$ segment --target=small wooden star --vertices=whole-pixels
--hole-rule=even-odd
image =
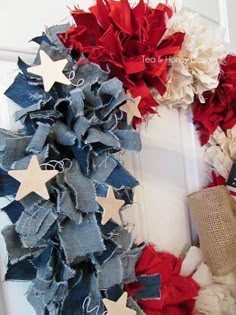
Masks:
[[[124,105],[120,106],[120,110],[126,113],[127,115],[127,123],[130,125],[132,123],[133,117],[136,117],[141,118],[141,116],[140,112],[138,108],[138,106],[141,100],[141,96],[137,96],[139,97],[133,98],[133,100],[128,100]],[[132,96],[128,90],[127,94],[129,97],[133,97]]]
[[[128,296],[127,292],[124,292],[117,302],[112,301],[108,299],[103,299],[103,302],[107,310],[107,315],[135,315],[137,314],[135,310],[131,309],[126,306],[127,304],[127,300]]]
[[[58,170],[42,170],[40,167],[39,162],[37,158],[37,156],[33,156],[29,164],[27,169],[23,170],[12,170],[7,173],[14,178],[21,183],[21,184],[17,192],[16,198],[14,198],[18,201],[20,200],[32,192],[34,192],[40,196],[44,199],[48,200],[49,196],[46,185],[47,182],[58,174]]]
[[[40,53],[41,65],[34,66],[27,69],[28,72],[37,75],[41,76],[43,78],[44,88],[46,92],[49,92],[55,82],[58,82],[66,85],[70,85],[71,83],[69,79],[63,74],[63,70],[68,62],[67,58],[62,60],[57,61],[53,61],[45,52],[41,50]]]
[[[96,200],[102,207],[103,208],[103,212],[102,223],[103,225],[107,223],[111,218],[117,223],[120,225],[122,224],[120,216],[119,209],[124,205],[124,201],[122,200],[116,199],[113,191],[111,187],[109,187],[107,192],[107,196],[105,197],[97,197]]]

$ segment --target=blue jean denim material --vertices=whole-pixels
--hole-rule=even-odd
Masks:
[[[160,274],[155,274],[157,275],[143,275],[138,277],[138,281],[143,285],[143,288],[136,293],[134,297],[134,299],[138,300],[140,299],[144,300],[155,299],[160,299],[160,293],[161,279]]]
[[[143,243],[139,246],[133,243],[132,236],[128,226],[118,224],[110,219],[105,225],[101,224],[103,209],[96,201],[96,196],[106,196],[109,185],[113,188],[116,198],[124,200],[126,206],[133,204],[133,190],[139,183],[125,168],[115,154],[124,150],[141,151],[141,141],[139,133],[131,129],[119,107],[129,98],[123,89],[122,83],[116,78],[109,79],[109,69],[103,70],[97,65],[86,61],[80,66],[74,58],[72,51],[68,51],[61,43],[57,34],[68,29],[68,24],[54,26],[48,29],[47,33],[33,39],[54,61],[66,58],[68,62],[63,72],[73,82],[69,87],[56,82],[48,94],[44,91],[42,78],[27,72],[29,65],[19,58],[18,64],[20,72],[5,94],[22,108],[15,115],[15,119],[21,121],[23,125],[21,130],[14,132],[0,129],[0,196],[14,196],[18,188],[19,184],[6,173],[11,169],[26,169],[33,155],[37,155],[40,164],[53,165],[60,172],[47,186],[51,199],[47,201],[32,193],[19,202],[13,201],[2,210],[7,213],[13,224],[4,228],[2,232],[5,239],[8,252],[8,269],[5,280],[33,280],[26,298],[33,306],[37,315],[87,315],[101,315],[106,311],[101,298],[106,297],[117,300],[123,292],[125,283],[136,281],[135,268],[143,249]],[[157,278],[141,278],[144,288],[137,297],[151,298],[154,294],[150,286],[158,287]],[[140,315],[144,315],[134,299],[129,299],[128,304]],[[34,60],[34,65],[40,64],[39,52]]]

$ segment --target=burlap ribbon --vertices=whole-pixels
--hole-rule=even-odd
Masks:
[[[193,219],[199,234],[200,246],[207,264],[215,275],[223,275],[228,273],[236,267],[236,221],[235,202],[229,194],[227,190],[224,186],[216,186],[218,187],[208,188],[192,194],[188,196],[188,201]]]

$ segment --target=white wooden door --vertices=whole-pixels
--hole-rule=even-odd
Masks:
[[[203,161],[203,155],[194,128],[185,112],[173,109],[161,108],[159,111],[160,117],[153,117],[147,128],[143,127],[142,131],[143,151],[137,155],[126,155],[125,159],[128,167],[141,182],[141,186],[137,190],[136,205],[127,212],[128,221],[135,223],[135,231],[138,238],[142,240],[147,240],[157,244],[159,248],[167,250],[177,255],[190,245],[194,230],[191,226],[186,201],[187,194],[198,189],[203,186],[205,179],[205,167]],[[17,72],[16,61],[19,54],[25,61],[32,62],[36,47],[27,41],[41,32],[46,25],[60,24],[69,14],[66,6],[72,7],[78,2],[74,0],[43,0],[37,1],[33,0],[11,1],[2,0],[0,14],[0,74],[0,128],[16,128],[11,118],[16,106],[3,96],[4,91],[12,81]],[[175,2],[178,6],[181,2],[190,10],[197,11],[212,23],[224,26],[226,30],[226,41],[232,52],[236,50],[236,38],[234,34],[236,27],[236,20],[234,16],[236,9],[235,0],[180,0]],[[29,283],[4,282],[0,287],[0,315],[33,315],[34,311],[26,300],[25,296]],[[7,254],[2,236],[0,236],[0,276],[3,281],[6,268]],[[0,218],[0,229],[10,222],[2,212]],[[92,4],[92,0],[80,0],[80,8],[86,8]],[[158,1],[152,1],[153,5]],[[1,205],[5,202],[1,199]]]

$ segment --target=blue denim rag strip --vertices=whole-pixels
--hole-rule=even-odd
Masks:
[[[131,188],[135,188],[140,183],[121,165],[118,161],[118,164],[106,181],[107,184],[112,186],[116,189],[118,189],[118,190],[126,187]]]
[[[76,88],[72,90],[71,89],[70,93],[72,101],[71,104],[71,108],[74,114],[74,117],[77,118],[80,116],[83,116],[84,112],[84,96],[80,88]]]
[[[136,131],[132,130],[117,130],[113,132],[118,138],[120,142],[121,148],[130,151],[141,151],[142,147],[140,135],[140,133]]]
[[[128,283],[136,281],[135,267],[138,261],[142,254],[142,251],[144,247],[144,245],[141,245],[141,246],[134,248],[127,252],[124,252],[121,256],[121,260],[123,268],[123,279],[124,283]]]
[[[104,183],[113,171],[117,165],[117,161],[110,156],[106,154],[102,154],[94,158],[93,165],[94,163],[94,169],[91,175],[92,179],[98,183]]]
[[[145,315],[145,314],[138,304],[137,303],[133,298],[129,297],[127,303],[127,307],[128,307],[134,310],[135,312],[136,310],[136,315]]]
[[[161,282],[161,278],[160,274],[155,274],[153,275],[142,275],[138,277],[138,281],[142,284],[143,288],[138,291],[134,296],[134,299],[137,300],[147,300],[160,299],[161,295],[160,292]]]
[[[62,145],[69,146],[71,146],[75,144],[76,139],[76,135],[63,123],[59,121],[57,121],[53,127],[52,131],[53,137],[55,141]]]
[[[50,131],[50,126],[47,124],[38,123],[38,127],[29,144],[26,149],[26,152],[29,153],[36,154],[40,153],[43,149],[48,136]]]
[[[72,191],[75,197],[76,201],[76,208],[83,212],[87,213],[96,212],[98,208],[95,199],[95,188],[93,183],[91,179],[87,177],[85,177],[82,173],[79,165],[77,161],[73,159],[71,168],[67,169],[65,172],[65,181]]]
[[[18,202],[14,200],[15,201],[10,202],[8,205],[1,209],[1,211],[3,211],[7,214],[9,218],[12,222],[13,224],[17,222],[19,219],[21,215],[24,210],[24,207]],[[0,182],[1,180],[2,175],[0,178]],[[13,191],[14,193],[14,190]]]
[[[98,129],[94,128],[89,128],[88,133],[88,135],[85,141],[84,140],[85,144],[91,144],[99,142],[107,146],[118,148],[120,147],[119,139],[113,134],[110,132],[104,132]]]
[[[50,95],[45,93],[42,87],[42,86],[37,85],[29,84],[26,78],[26,77],[21,74],[18,74],[14,81],[14,82],[5,93],[5,95],[18,105],[24,108],[37,104],[45,103],[51,98]]]
[[[82,213],[77,209],[76,208],[70,196],[69,191],[70,190],[66,189],[58,196],[58,204],[57,212],[63,214],[76,223],[79,224],[82,222]]]
[[[99,227],[98,227],[95,216],[91,213],[81,224],[77,224],[69,220],[65,223],[61,230],[59,234],[65,254],[68,265],[72,263],[77,259],[75,258],[85,256],[88,254],[96,252],[101,252],[105,250],[105,246],[103,242]]]
[[[103,264],[102,266],[98,266],[97,268],[98,286],[100,290],[108,289],[109,288],[115,285],[120,284],[122,283],[123,277],[123,270],[122,263],[120,258],[117,254],[116,256],[114,256]]]
[[[15,121],[19,121],[19,119],[22,123],[23,125],[25,122],[25,120],[28,114],[30,113],[41,109],[41,104],[39,103],[37,104],[35,104],[22,109],[17,111],[14,113],[14,117]]]
[[[40,164],[41,164],[48,158],[49,154],[49,145],[46,145],[41,152],[37,153],[38,154],[33,154],[27,155],[23,157],[20,159],[15,159],[17,160],[13,163],[12,164],[10,168],[13,169],[20,170],[27,169],[28,166],[31,160],[33,155],[36,155]],[[26,152],[26,149],[25,150]]]
[[[41,249],[39,248],[25,248],[22,243],[19,236],[16,231],[15,229],[15,225],[10,225],[6,227],[2,230],[2,234],[5,240],[8,253],[8,258],[10,263],[13,264],[18,262],[19,261],[23,260],[28,257],[31,257]]]
[[[7,271],[5,275],[5,279],[6,281],[13,280],[17,279],[23,281],[31,281],[35,279],[37,270],[33,265],[30,258],[26,258],[26,259],[16,262],[18,263],[12,264],[8,263],[7,267]]]
[[[61,42],[59,38],[58,34],[66,32],[70,25],[69,23],[64,23],[66,24],[55,25],[48,28],[47,29],[47,36],[50,41],[50,44],[60,48],[61,46],[61,49],[65,49],[64,45]]]
[[[0,168],[0,197],[3,197],[13,195],[16,193],[19,187],[19,183],[12,177],[8,175],[8,173]],[[14,214],[12,214],[12,217],[14,217]],[[17,210],[16,208],[16,212],[18,212]],[[3,208],[2,210],[4,210]],[[17,217],[17,214],[16,215]]]
[[[83,138],[88,129],[90,125],[88,120],[83,116],[79,116],[76,120],[73,127],[73,130],[76,136],[77,140],[78,146],[81,147],[83,143]]]
[[[33,137],[23,136],[25,137],[10,138],[6,138],[5,141],[5,147],[3,155],[1,159],[1,163],[3,168],[7,171],[11,169],[13,163],[14,165],[15,161],[17,161],[23,159],[26,155],[26,149],[30,142],[32,138]]]
[[[22,242],[25,248],[30,247],[30,248],[36,246],[43,237],[47,232],[56,220],[57,218],[54,204],[48,201],[43,201],[43,202],[30,209],[26,209],[21,215],[19,219],[16,224],[16,232],[19,233]]]

